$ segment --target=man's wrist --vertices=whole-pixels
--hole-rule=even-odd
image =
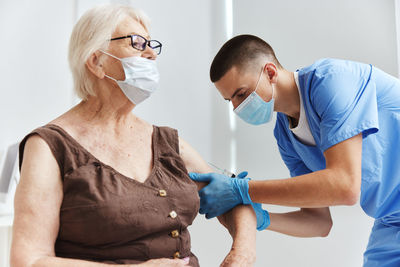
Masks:
[[[257,227],[257,230],[261,231],[266,229],[270,224],[270,217],[268,211],[262,209],[263,223]]]
[[[241,203],[246,205],[250,205],[252,203],[251,199],[249,195],[249,187],[248,183],[250,179],[251,178],[246,178],[244,179],[236,179],[237,185],[237,189],[241,198]]]

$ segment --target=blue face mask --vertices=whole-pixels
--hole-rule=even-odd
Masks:
[[[272,98],[269,102],[265,102],[256,92],[261,77],[262,71],[261,72],[257,82],[255,90],[237,107],[233,110],[241,119],[250,124],[254,125],[258,125],[266,123],[271,121],[274,108],[274,87],[272,84]]]

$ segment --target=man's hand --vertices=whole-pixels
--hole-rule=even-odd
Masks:
[[[210,183],[199,191],[200,201],[200,214],[205,214],[208,219],[218,216],[230,210],[234,207],[240,204],[251,204],[251,200],[248,191],[248,184],[249,178],[233,178],[217,173],[208,173],[204,174],[196,173],[188,173],[191,179],[197,182],[206,182]]]

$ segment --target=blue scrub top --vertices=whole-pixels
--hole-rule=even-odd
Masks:
[[[400,81],[392,76],[370,65],[349,61],[333,59],[321,59],[310,66],[303,68],[298,71],[300,91],[311,132],[316,142],[316,146],[309,146],[302,143],[290,131],[287,115],[278,112],[274,134],[278,144],[281,155],[290,172],[291,176],[296,176],[324,169],[326,165],[323,152],[334,145],[361,133],[363,137],[362,150],[362,179],[360,203],[365,212],[370,216],[376,218],[398,216],[400,209]]]

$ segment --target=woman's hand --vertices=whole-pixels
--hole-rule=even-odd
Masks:
[[[159,259],[155,259],[147,261],[146,262],[135,266],[152,267],[161,267],[159,266],[168,267],[180,267],[189,266],[189,258],[179,259],[172,259],[163,258]]]
[[[250,267],[254,266],[254,265],[256,258],[255,250],[253,250],[246,248],[240,249],[234,248],[233,247],[227,256],[226,256],[224,260],[221,264],[220,267]]]

